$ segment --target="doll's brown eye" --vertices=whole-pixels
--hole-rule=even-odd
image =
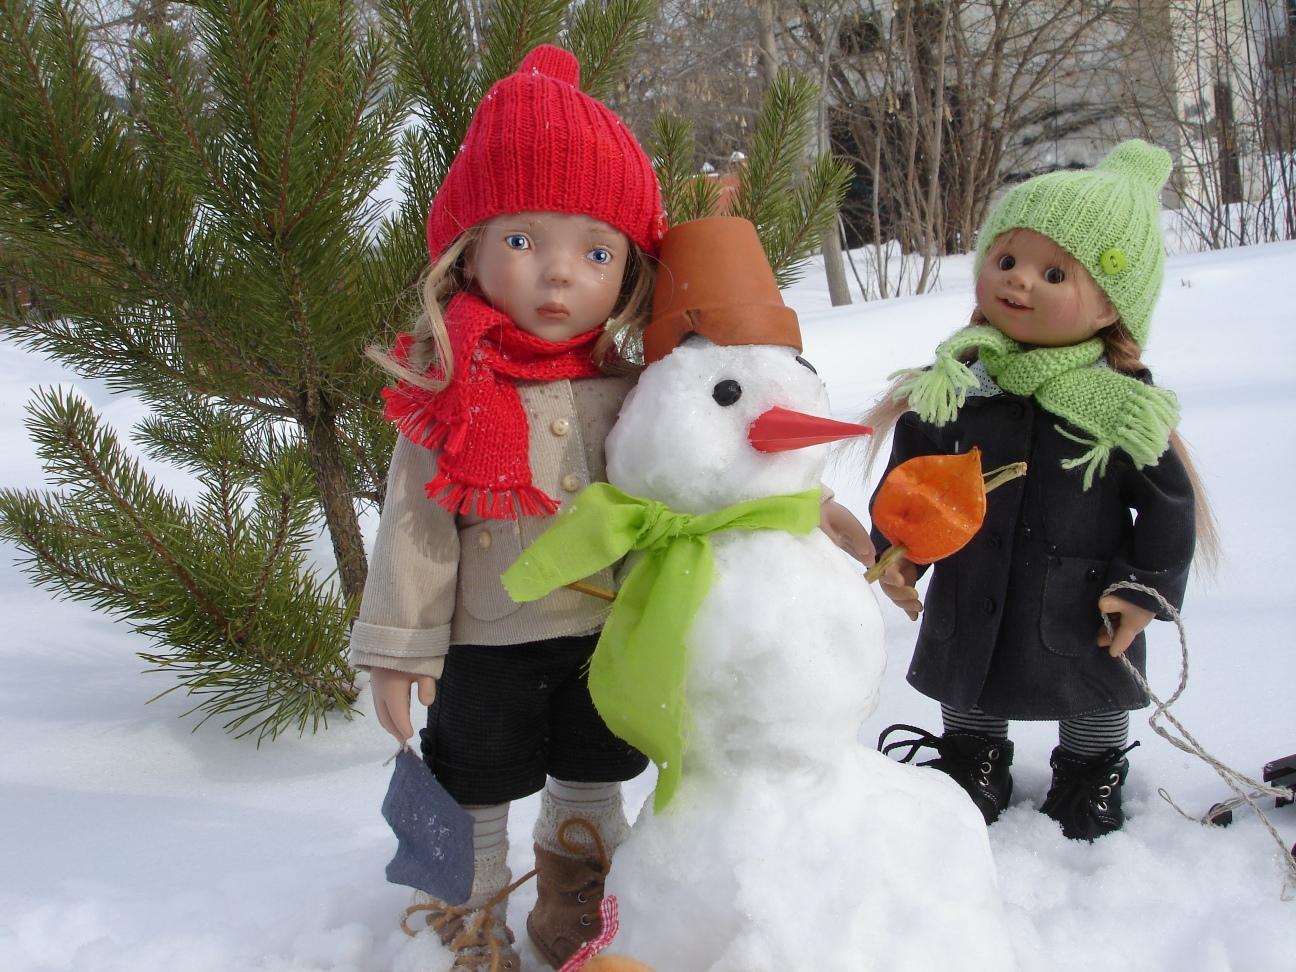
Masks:
[[[1044,279],[1051,284],[1060,284],[1066,279],[1066,275],[1064,271],[1057,267],[1048,267],[1044,274]]]
[[[1009,254],[1005,254],[999,258],[998,264],[1000,271],[1007,271],[1012,269],[1015,265],[1015,258]]]

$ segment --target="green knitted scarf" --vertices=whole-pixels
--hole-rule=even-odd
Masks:
[[[1077,437],[1058,427],[1062,434],[1087,448],[1083,455],[1063,461],[1062,468],[1084,467],[1083,489],[1089,489],[1095,477],[1104,474],[1113,449],[1125,451],[1137,467],[1155,464],[1168,447],[1170,434],[1178,420],[1178,402],[1172,391],[1152,386],[1100,364],[1103,353],[1102,341],[1096,337],[1072,346],[1028,349],[991,326],[980,325],[962,329],[937,347],[935,363],[928,369],[901,371],[892,376],[905,378],[896,391],[895,400],[904,401],[923,419],[939,426],[954,419],[970,391],[980,384],[960,356],[973,349],[987,372],[1005,392],[1034,398],[1041,407],[1084,431],[1091,438]]]
[[[724,530],[779,530],[806,535],[819,524],[821,491],[756,499],[703,515],[679,514],[658,502],[629,495],[604,482],[586,487],[501,577],[507,591],[516,601],[533,601],[566,584],[577,581],[621,560],[630,550],[645,551],[621,585],[590,663],[589,686],[594,705],[610,729],[652,759],[659,769],[654,808],[660,812],[671,799],[679,783],[688,724],[684,687],[687,658],[685,637],[712,581],[713,561],[709,534]]]

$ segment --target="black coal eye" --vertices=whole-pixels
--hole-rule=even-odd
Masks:
[[[717,383],[713,388],[712,397],[719,405],[727,407],[733,405],[741,398],[742,392],[741,384],[732,379],[726,379]]]
[[[1012,270],[1015,265],[1015,259],[1011,254],[1006,254],[1001,256],[998,262],[999,269],[1002,271]]]
[[[1066,279],[1066,275],[1064,271],[1057,267],[1048,267],[1044,274],[1044,279],[1051,284],[1060,284]]]
[[[795,360],[813,373],[817,375],[817,369],[807,360],[800,356],[796,356]]]

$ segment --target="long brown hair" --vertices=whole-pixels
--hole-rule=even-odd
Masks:
[[[402,381],[433,391],[444,389],[452,379],[454,364],[444,317],[445,308],[455,294],[471,288],[472,280],[468,267],[472,251],[481,235],[480,225],[463,232],[453,241],[439,258],[425,269],[418,282],[421,310],[411,329],[412,342],[407,366],[396,360],[387,348],[376,345],[367,346],[365,354],[386,371]],[[643,251],[630,241],[626,270],[613,314],[593,348],[592,358],[604,374],[633,374],[642,368],[642,333],[649,320],[657,264]],[[441,378],[430,377],[426,372],[434,365],[440,366]]]
[[[1217,520],[1214,515],[1202,480],[1186,443],[1176,430],[1172,430],[1169,441],[1170,447],[1185,467],[1194,495],[1196,542],[1195,565],[1209,577],[1215,574],[1221,558],[1221,544]],[[900,389],[906,378],[902,376],[893,381],[874,404],[859,419],[860,423],[871,426],[875,432],[868,439],[863,458],[863,477],[867,477],[881,450],[883,444],[903,414],[910,409]],[[1131,376],[1146,368],[1141,358],[1141,348],[1118,319],[1095,334],[1102,340],[1106,361],[1112,369]],[[977,308],[973,312],[968,327],[989,323]],[[975,351],[969,351],[965,357],[966,364],[975,358]]]

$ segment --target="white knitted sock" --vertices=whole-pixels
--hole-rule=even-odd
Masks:
[[[477,908],[511,882],[511,872],[507,865],[508,842],[507,837],[507,819],[509,803],[490,807],[469,807],[465,808],[474,819],[474,874],[470,897],[463,905],[469,908]],[[414,891],[413,903],[444,903],[421,891]]]
[[[511,872],[507,865],[507,839],[501,845],[474,852],[474,876],[471,895],[465,905],[470,908],[478,908],[511,882]]]
[[[554,853],[570,856],[571,852],[561,846],[558,840],[558,828],[566,820],[573,817],[582,819],[592,824],[600,836],[609,855],[623,842],[630,830],[623,809],[620,783],[585,783],[562,781],[550,778],[542,795],[540,811],[534,830],[534,840],[540,846]],[[593,850],[593,840],[580,829],[568,829],[567,839],[576,846]]]

